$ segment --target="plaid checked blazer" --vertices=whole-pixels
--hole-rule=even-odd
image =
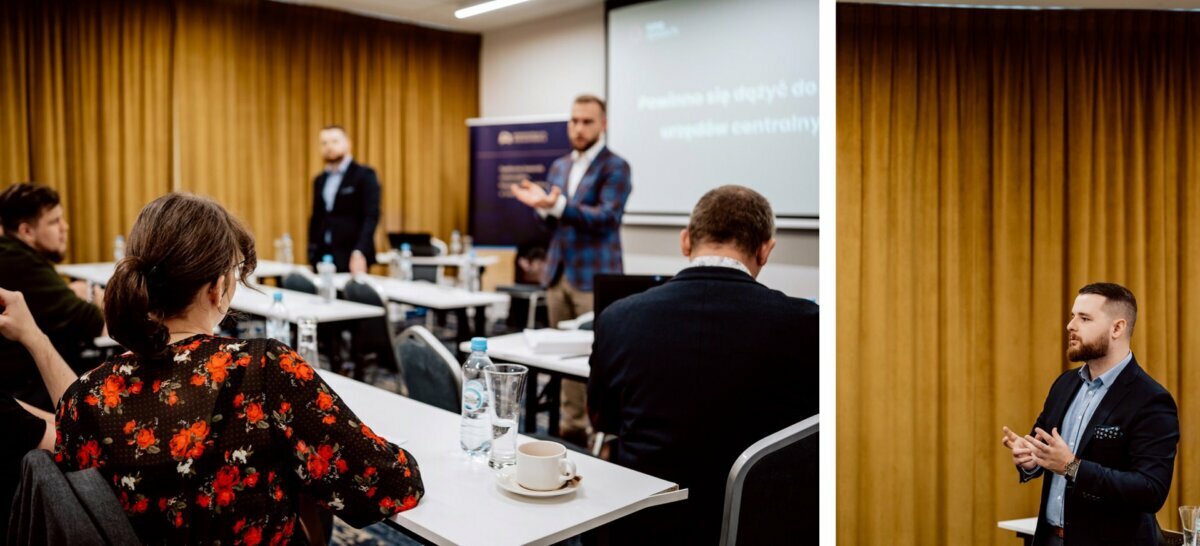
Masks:
[[[625,205],[632,188],[629,164],[605,147],[597,155],[586,172],[574,194],[569,196],[561,218],[547,216],[546,221],[554,234],[548,248],[547,266],[543,273],[542,284],[547,287],[555,280],[560,270],[572,287],[587,292],[593,291],[593,276],[600,273],[623,273],[620,227]],[[567,194],[567,186],[572,160],[569,154],[557,159],[552,165],[547,177],[548,184],[559,188],[563,195]]]

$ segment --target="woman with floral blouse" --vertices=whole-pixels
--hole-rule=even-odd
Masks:
[[[95,467],[107,478],[140,538],[145,543],[281,544],[305,538],[297,522],[299,495],[307,495],[351,525],[361,527],[417,505],[424,491],[419,470],[413,456],[370,431],[306,362],[285,344],[269,339],[241,340],[210,335],[226,314],[240,275],[242,284],[257,264],[253,239],[240,222],[212,200],[173,192],[145,206],[129,235],[126,258],[118,263],[105,295],[105,314],[111,337],[131,350],[82,375],[68,390],[58,408],[55,459],[65,471]]]

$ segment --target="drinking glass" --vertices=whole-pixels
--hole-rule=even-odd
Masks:
[[[1196,546],[1196,525],[1197,517],[1200,517],[1200,507],[1194,506],[1181,506],[1179,509],[1182,525],[1184,537],[1184,546]]]
[[[489,466],[498,469],[515,464],[516,456],[517,425],[520,415],[522,400],[528,373],[528,367],[515,364],[492,364],[484,368],[485,381],[489,403],[489,414],[492,432],[492,441],[489,459]]]
[[[296,349],[301,358],[315,369],[320,367],[320,360],[317,341],[317,320],[314,318],[300,318],[298,322],[297,345]]]

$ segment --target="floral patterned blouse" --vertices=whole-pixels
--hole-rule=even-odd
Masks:
[[[361,422],[306,362],[284,344],[268,339],[243,340],[201,335],[172,344],[174,359],[170,364],[144,364],[132,353],[123,354],[82,375],[67,391],[58,407],[55,459],[64,471],[96,467],[108,479],[143,543],[283,544],[292,539],[306,542],[297,520],[299,494],[304,492],[350,524],[361,527],[417,505],[424,491],[417,462],[404,450],[386,441]]]

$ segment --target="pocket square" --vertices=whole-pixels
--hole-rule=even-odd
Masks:
[[[1119,439],[1123,437],[1123,432],[1119,426],[1109,425],[1100,425],[1095,428],[1094,437],[1099,440],[1106,440]]]

